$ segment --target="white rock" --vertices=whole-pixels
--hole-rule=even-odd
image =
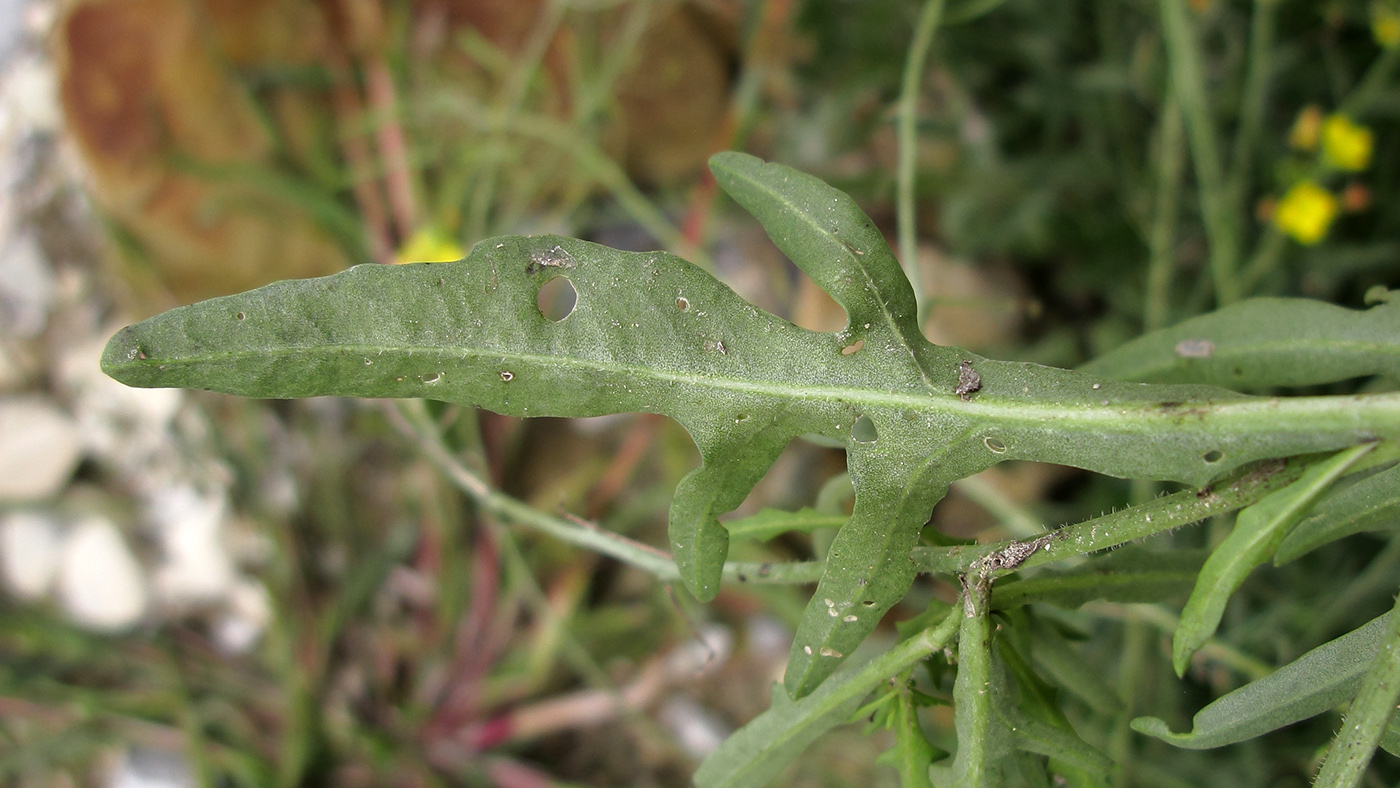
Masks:
[[[49,515],[28,511],[16,511],[0,517],[0,570],[6,586],[15,596],[27,601],[36,601],[46,596],[52,587],[60,561],[63,541],[59,523]]]
[[[102,782],[103,788],[194,788],[198,783],[188,761],[181,753],[144,747],[134,747],[123,754]]]
[[[76,624],[98,631],[119,631],[130,627],[140,620],[146,610],[148,597],[141,568],[114,523],[100,517],[91,517],[77,525],[65,540],[58,580],[58,596],[64,610]]]
[[[215,644],[224,653],[231,656],[246,654],[257,644],[273,617],[271,599],[264,585],[256,581],[244,579],[235,584],[228,595],[228,611],[215,620],[212,633]]]
[[[163,561],[155,573],[154,584],[161,603],[175,607],[203,604],[221,600],[230,590],[236,578],[236,570],[231,557],[221,539],[226,512],[226,501],[220,492],[202,494],[191,485],[184,484],[156,491],[150,503],[149,514],[163,548]]]
[[[47,57],[21,57],[14,61],[4,76],[3,95],[6,107],[14,113],[14,119],[24,133],[51,133],[59,129],[62,122],[62,116],[58,101],[59,92],[56,75],[52,64]]]
[[[0,327],[12,336],[24,338],[38,335],[44,328],[58,288],[50,266],[33,235],[27,231],[11,235],[7,233],[0,247]]]
[[[715,715],[684,695],[676,694],[669,698],[659,710],[658,717],[663,726],[670,730],[676,741],[692,758],[699,760],[713,753],[732,731]]]
[[[80,460],[80,436],[76,423],[57,407],[37,397],[10,397],[0,399],[0,502],[30,501],[49,497],[60,492]]]

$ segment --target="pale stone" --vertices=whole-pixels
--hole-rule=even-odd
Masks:
[[[45,597],[52,587],[60,561],[63,541],[59,523],[52,517],[38,512],[18,511],[4,515],[0,520],[0,572],[9,591],[19,598],[28,601],[36,601]]]
[[[222,653],[232,656],[246,654],[256,645],[272,621],[273,616],[271,599],[266,589],[260,582],[244,579],[236,583],[227,596],[227,611],[214,622],[212,635],[215,643]]]
[[[0,399],[0,502],[32,501],[53,496],[63,488],[79,462],[81,454],[80,436],[76,423],[60,409],[37,397],[12,397]]]
[[[98,631],[114,632],[129,628],[141,619],[147,607],[147,593],[141,568],[129,549],[121,533],[113,523],[100,517],[90,517],[77,525],[65,540],[58,580],[58,596],[63,609],[76,624]]]
[[[194,788],[199,784],[188,761],[183,754],[172,751],[136,746],[124,752],[102,782],[103,788]]]
[[[226,503],[222,493],[202,493],[189,483],[156,491],[150,503],[149,514],[163,548],[162,561],[154,576],[156,594],[163,604],[174,607],[205,604],[222,600],[236,581],[236,570],[229,552],[222,542],[223,525],[226,515]]]

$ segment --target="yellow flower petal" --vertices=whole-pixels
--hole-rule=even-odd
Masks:
[[[1338,211],[1338,202],[1335,196],[1312,181],[1303,181],[1292,187],[1279,202],[1274,213],[1274,221],[1280,230],[1304,245],[1314,245],[1324,238]]]
[[[447,262],[459,260],[467,255],[457,242],[445,233],[435,228],[429,227],[418,231],[399,249],[395,256],[395,262],[399,264],[421,262]]]
[[[1321,133],[1322,150],[1324,159],[1329,165],[1345,171],[1362,171],[1369,165],[1374,144],[1374,139],[1371,130],[1355,123],[1345,115],[1333,114],[1324,121]]]

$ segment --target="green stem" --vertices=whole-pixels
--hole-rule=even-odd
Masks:
[[[1024,506],[1011,498],[983,475],[979,474],[961,479],[952,483],[952,488],[965,495],[995,517],[1003,528],[1018,538],[1034,537],[1043,533],[1045,529],[1041,522]]]
[[[918,325],[923,326],[926,315],[926,296],[918,264],[915,209],[915,190],[917,155],[917,109],[919,92],[927,58],[944,6],[944,0],[925,0],[906,59],[902,82],[898,123],[897,215],[900,258],[915,295],[917,305]]]
[[[1017,565],[1026,568],[1112,547],[1245,507],[1296,480],[1317,458],[1309,456],[1292,458],[1286,461],[1268,461],[1248,467],[1202,491],[1184,491],[1158,498],[1148,503],[1058,529],[1050,540]],[[995,544],[941,548],[915,547],[912,558],[922,571],[932,573],[963,573],[969,571],[987,556],[1003,551],[1016,542],[1008,541]]]
[[[1346,715],[1342,729],[1334,740],[1314,783],[1315,788],[1350,788],[1360,783],[1384,731],[1395,711],[1400,695],[1400,599],[1396,600],[1390,617],[1387,634]]]
[[[1386,48],[1372,64],[1360,82],[1343,101],[1337,112],[1354,118],[1358,118],[1365,115],[1378,94],[1391,85],[1393,73],[1400,62],[1400,48]]]
[[[1170,288],[1175,261],[1175,240],[1179,214],[1179,195],[1184,165],[1184,134],[1181,107],[1174,91],[1169,89],[1162,112],[1155,215],[1149,238],[1149,261],[1144,312],[1144,330],[1151,331],[1165,326],[1169,315]]]
[[[565,152],[584,173],[608,191],[630,218],[670,250],[684,254],[695,264],[708,271],[714,271],[713,261],[703,250],[687,242],[675,225],[630,179],[623,168],[593,143],[580,137],[575,128],[541,114],[510,113],[494,110],[464,97],[456,96],[449,102],[443,102],[443,111],[479,130],[514,134],[543,142]]]
[[[1186,0],[1163,0],[1160,5],[1173,89],[1180,101],[1184,114],[1200,196],[1200,205],[1209,246],[1209,258],[1217,301],[1222,306],[1240,299],[1241,291],[1237,277],[1239,243],[1234,211],[1230,203],[1214,126],[1210,113],[1201,58],[1195,31],[1190,19]]]
[[[1249,197],[1253,156],[1263,124],[1270,83],[1276,17],[1275,13],[1279,0],[1255,0],[1253,17],[1250,31],[1248,69],[1241,106],[1241,114],[1234,141],[1231,162],[1233,202],[1238,216],[1242,218],[1249,215],[1247,201]]]
[[[992,784],[992,768],[988,743],[991,721],[991,671],[990,582],[978,573],[966,578],[967,587],[963,597],[963,616],[959,631],[958,668],[954,686],[954,719],[958,745],[952,770],[957,788],[981,788]]]
[[[567,2],[550,2],[540,15],[508,80],[499,94],[498,105],[508,120],[513,120],[523,104],[527,88],[541,67],[545,55],[559,28]],[[468,219],[466,237],[473,243],[487,235],[489,210],[496,197],[496,185],[500,171],[502,157],[493,156],[488,158],[484,171],[479,173],[467,214]],[[506,124],[493,131],[483,145],[487,150],[500,148],[505,144]]]
[[[1154,636],[1147,624],[1134,620],[1123,627],[1124,651],[1118,674],[1118,690],[1123,706],[1114,719],[1110,735],[1109,750],[1115,765],[1112,783],[1118,786],[1132,785],[1136,777],[1135,745],[1138,741],[1129,724],[1144,705],[1144,697],[1149,686],[1147,665]]]
[[[1083,606],[1082,611],[1094,616],[1127,622],[1148,624],[1165,636],[1171,636],[1178,627],[1179,617],[1158,605],[1144,604],[1129,604],[1092,601]],[[1258,680],[1273,672],[1277,668],[1212,637],[1197,652],[1197,657],[1201,660],[1230,669],[1249,681]]]
[[[679,573],[673,558],[665,552],[606,530],[583,519],[555,517],[536,510],[527,504],[495,489],[453,455],[443,443],[436,430],[426,426],[409,411],[417,401],[387,405],[383,410],[391,424],[405,436],[415,441],[428,459],[454,484],[485,510],[511,522],[529,527],[563,541],[610,557],[647,572],[663,582],[679,581]],[[820,562],[792,562],[774,563],[729,561],[724,564],[723,576],[726,580],[757,584],[804,584],[817,582],[822,576],[824,564]]]
[[[1242,278],[1243,287],[1247,290],[1252,290],[1270,273],[1276,268],[1288,246],[1287,238],[1272,222],[1264,231],[1264,235],[1258,242],[1256,250],[1245,267]]]

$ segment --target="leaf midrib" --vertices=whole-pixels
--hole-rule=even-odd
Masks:
[[[1129,424],[1144,421],[1171,421],[1175,430],[1185,428],[1180,411],[1162,411],[1159,403],[1126,403],[1109,401],[1108,405],[1086,402],[1074,407],[1002,400],[984,391],[968,402],[951,393],[943,396],[805,383],[794,385],[712,375],[693,375],[599,360],[465,348],[328,344],[316,346],[202,355],[188,360],[148,359],[118,364],[115,368],[190,367],[249,358],[300,356],[333,351],[337,353],[423,355],[500,358],[503,363],[517,362],[615,373],[623,378],[642,379],[780,398],[859,404],[881,408],[900,408],[922,412],[946,413],[999,422],[1025,422],[1038,425],[1051,421],[1069,421],[1086,428]],[[1190,402],[1193,407],[1210,409],[1192,422],[1196,425],[1232,418],[1245,418],[1267,411],[1281,419],[1315,414],[1316,409],[1334,410],[1348,401],[1368,405],[1371,412],[1393,407],[1396,428],[1400,430],[1400,392],[1368,395],[1271,398],[1247,398],[1224,403]]]

